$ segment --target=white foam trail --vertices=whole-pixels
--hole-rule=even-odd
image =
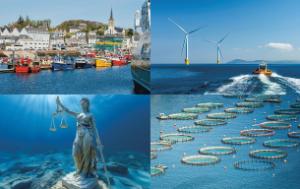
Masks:
[[[265,91],[264,90],[264,94],[269,95],[285,95],[286,93],[284,89],[282,88],[280,84],[270,81],[269,77],[263,74],[259,74],[259,76],[258,77],[261,82],[267,87]]]
[[[295,90],[296,92],[296,93],[300,94],[300,80],[299,78],[285,77],[280,75],[276,73],[272,73],[272,75],[271,76],[278,79],[285,85]]]
[[[238,75],[240,76],[235,76],[230,78],[231,81],[232,79],[232,82],[228,84],[222,86],[217,89],[217,92],[222,94],[223,93],[228,92],[226,91],[231,91],[233,88],[235,91],[237,87],[239,89],[237,90],[241,90],[244,91],[245,87],[250,79],[254,77],[251,75]],[[240,91],[238,91],[240,92],[242,91]]]

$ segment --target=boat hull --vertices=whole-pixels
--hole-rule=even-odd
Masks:
[[[112,65],[112,63],[108,62],[105,60],[97,59],[95,62],[95,66],[99,68],[104,67],[111,67]]]
[[[75,68],[74,64],[70,64],[58,63],[52,63],[52,71],[58,71],[67,70],[71,70],[75,69]]]
[[[16,66],[15,68],[15,72],[18,73],[29,73],[29,71],[30,71],[28,66]]]
[[[137,93],[149,94],[151,90],[150,87],[150,76],[151,74],[150,67],[149,63],[141,62],[134,62],[131,66],[131,73],[133,78],[134,86],[134,91]]]
[[[81,69],[92,68],[92,64],[86,63],[76,63],[75,66],[76,69]]]
[[[112,65],[115,66],[124,66],[128,64],[129,63],[125,60],[112,60]]]
[[[261,70],[257,70],[252,73],[256,75],[262,74],[267,76],[271,76],[272,75],[272,71],[268,70],[268,71]]]
[[[40,72],[40,69],[42,68],[38,67],[31,67],[30,70],[31,73],[36,73]]]

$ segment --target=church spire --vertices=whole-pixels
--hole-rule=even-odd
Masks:
[[[114,20],[113,17],[113,11],[111,7],[110,17],[109,20]]]

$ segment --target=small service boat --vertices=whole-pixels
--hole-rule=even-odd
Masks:
[[[267,68],[267,64],[266,63],[262,63],[262,65],[261,63],[257,69],[253,71],[253,74],[263,74],[269,76],[272,74],[272,71]]]
[[[85,58],[78,58],[76,59],[75,60],[75,68],[78,69],[92,68],[92,64]]]
[[[128,62],[125,58],[121,57],[115,57],[111,59],[112,65],[115,66],[123,66],[128,64]]]
[[[29,64],[31,63],[31,59],[27,58],[22,58],[18,61],[20,62],[15,66],[15,72],[18,73],[29,73],[30,71]]]

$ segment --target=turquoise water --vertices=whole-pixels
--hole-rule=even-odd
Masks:
[[[130,64],[126,66],[100,69],[93,68],[87,69],[80,69],[65,71],[59,71],[53,72],[49,70],[41,71],[40,73],[32,74],[20,74],[8,73],[0,74],[0,93],[3,94],[73,94],[133,94],[133,83],[130,68]]]
[[[16,182],[20,183],[20,188],[33,189],[48,188],[54,184],[68,173],[75,170],[71,150],[76,131],[76,122],[74,118],[66,115],[66,122],[70,128],[62,129],[58,126],[62,117],[57,117],[55,120],[57,128],[57,132],[50,132],[51,114],[56,110],[55,101],[56,95],[8,95],[6,96],[0,96],[0,102],[1,106],[0,113],[0,188],[18,188]],[[149,188],[150,183],[149,178],[149,111],[149,97],[141,95],[105,95],[101,96],[87,95],[61,95],[60,97],[64,105],[73,111],[80,112],[80,106],[79,102],[82,97],[86,97],[90,99],[91,107],[91,111],[94,117],[100,137],[104,146],[104,154],[108,164],[109,174],[113,184],[113,188]],[[104,178],[103,165],[100,161],[97,167],[99,167],[98,174],[100,178]],[[139,119],[136,118],[138,114]]]
[[[298,189],[300,184],[299,175],[300,163],[299,159],[300,151],[299,147],[293,148],[283,148],[288,154],[287,158],[273,161],[276,165],[275,169],[263,171],[245,171],[235,169],[233,165],[235,161],[244,160],[254,160],[248,155],[251,150],[262,149],[269,149],[263,146],[263,142],[270,139],[283,138],[288,138],[287,131],[297,131],[299,122],[292,121],[292,128],[289,130],[276,130],[276,134],[271,137],[256,137],[257,141],[253,144],[243,145],[228,145],[221,142],[221,138],[240,136],[240,130],[246,129],[259,128],[253,124],[266,121],[266,116],[273,114],[274,109],[282,108],[286,108],[296,100],[297,96],[292,90],[288,90],[286,96],[282,96],[282,104],[264,103],[264,107],[255,109],[253,113],[247,114],[238,114],[237,118],[229,120],[228,125],[213,127],[210,132],[192,134],[195,138],[195,140],[183,143],[174,144],[172,150],[159,152],[157,154],[157,159],[151,160],[151,166],[162,164],[168,166],[166,170],[165,174],[151,178],[152,182],[152,188],[159,189],[221,189],[219,188],[234,189],[244,188],[247,189],[259,188],[272,189],[276,188],[287,189]],[[155,95],[151,97],[151,141],[157,141],[161,131],[165,134],[170,133],[176,133],[176,129],[183,126],[193,125],[194,120],[163,120],[159,121],[156,117],[159,113],[165,113],[167,114],[179,112],[184,108],[188,107],[192,107],[201,102],[224,102],[225,108],[216,109],[209,112],[221,112],[226,108],[234,107],[235,103],[241,101],[236,98],[228,98],[218,95]],[[221,158],[221,162],[214,165],[204,166],[191,166],[182,164],[180,161],[183,155],[197,155],[199,148],[210,146],[232,146],[236,148],[236,154],[219,156]],[[199,119],[205,118],[208,113],[203,113],[199,115]]]

